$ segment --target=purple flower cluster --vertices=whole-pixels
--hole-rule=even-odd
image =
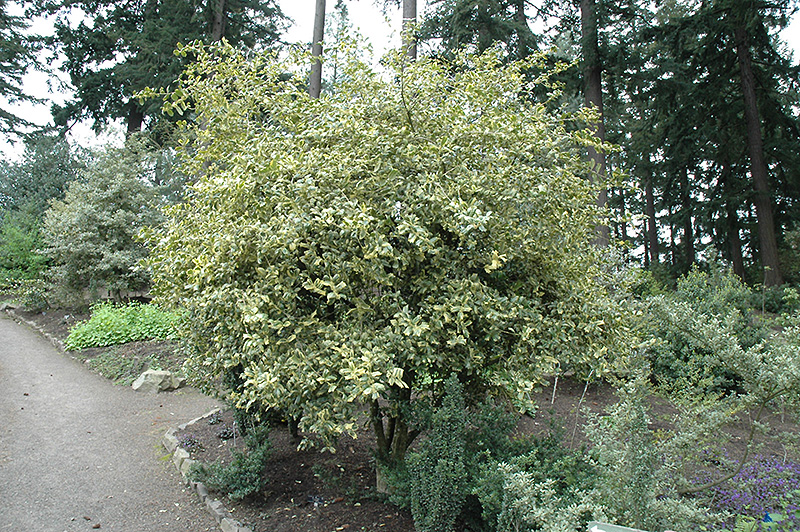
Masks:
[[[179,446],[186,450],[190,452],[199,452],[205,450],[202,444],[198,438],[192,434],[186,434],[178,437],[178,442]]]
[[[781,510],[785,511],[785,497],[794,491],[800,489],[800,464],[786,461],[773,457],[756,456],[732,479],[712,489],[714,493],[713,504],[718,509],[731,511],[737,514],[758,517],[762,516],[766,513]]]

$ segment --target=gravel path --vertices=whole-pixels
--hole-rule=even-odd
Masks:
[[[0,532],[50,532],[103,530],[127,532],[217,531],[215,522],[189,489],[184,486],[159,441],[168,428],[187,421],[219,405],[215,401],[190,389],[155,395],[140,395],[128,387],[116,386],[55,349],[37,333],[0,313]]]

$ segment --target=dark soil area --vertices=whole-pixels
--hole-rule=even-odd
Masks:
[[[297,451],[298,440],[291,436],[287,428],[280,425],[271,429],[270,438],[272,452],[265,474],[270,483],[264,492],[243,501],[223,500],[233,517],[257,532],[327,532],[339,530],[374,530],[402,532],[415,530],[410,513],[384,501],[375,491],[375,473],[371,458],[371,450],[374,442],[365,430],[357,439],[341,438],[335,453],[324,452],[314,449]],[[228,437],[235,423],[231,412],[223,412],[219,418],[204,419],[178,433],[179,442],[190,440],[200,442],[202,449],[191,452],[193,458],[204,462],[219,461],[230,464],[233,449],[243,449],[243,438],[237,427],[235,440]]]
[[[321,452],[316,449],[297,451],[298,441],[290,435],[286,427],[278,425],[270,431],[272,453],[265,474],[269,481],[265,491],[242,501],[223,500],[233,517],[257,532],[291,532],[378,531],[411,532],[415,529],[410,513],[391,504],[375,490],[375,472],[371,452],[375,444],[370,430],[363,429],[357,439],[342,438],[335,453]],[[588,443],[580,429],[585,420],[585,408],[600,414],[617,401],[612,386],[600,383],[587,384],[563,378],[557,382],[551,381],[537,396],[539,411],[535,417],[522,417],[517,429],[520,435],[540,434],[559,426],[565,446],[576,447]],[[230,463],[232,449],[242,449],[244,439],[230,412],[223,412],[215,423],[203,419],[178,434],[179,440],[196,442],[197,446],[192,452],[193,458],[205,463],[217,460]],[[172,364],[180,363],[171,343],[165,342],[138,342],[115,348],[85,350],[72,355],[84,359],[91,359],[110,349],[117,349],[117,354],[128,357],[145,356],[158,352]],[[34,314],[16,310],[17,314],[35,322],[48,333],[63,340],[76,322],[87,317],[57,310]],[[743,418],[739,426],[730,427],[726,448],[731,456],[742,457],[750,421]],[[663,400],[652,399],[653,428],[667,426],[677,411]],[[775,413],[766,419],[770,436],[799,430],[790,417]],[[775,439],[762,436],[759,441],[770,442],[757,451],[764,456],[794,457],[793,449],[786,448]],[[234,433],[236,438],[220,437]]]

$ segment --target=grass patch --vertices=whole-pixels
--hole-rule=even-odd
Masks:
[[[67,350],[78,350],[93,347],[104,347],[123,344],[136,341],[171,339],[175,337],[175,324],[179,318],[176,314],[162,310],[155,305],[130,304],[122,306],[118,306],[108,303],[101,303],[93,306],[90,319],[75,325],[64,343]]]

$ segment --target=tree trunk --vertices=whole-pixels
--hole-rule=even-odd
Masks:
[[[127,130],[126,137],[141,131],[144,118],[144,114],[142,108],[134,99],[129,102],[129,110],[127,120]]]
[[[658,265],[660,261],[660,253],[658,235],[658,228],[656,216],[652,178],[648,177],[645,182],[646,209],[647,223],[647,239],[649,251],[650,265]]]
[[[322,65],[321,61],[325,24],[325,16],[326,4],[325,0],[316,0],[316,7],[313,31],[312,48],[312,56],[313,60],[311,70],[309,85],[309,95],[313,98],[320,98],[322,83]]]
[[[729,161],[723,159],[720,179],[722,184],[723,195],[725,198],[725,215],[726,213],[725,231],[729,245],[729,252],[734,274],[738,276],[745,282],[745,271],[742,250],[742,244],[739,232],[740,228],[737,212],[737,201],[734,201],[734,194],[731,183],[731,167]]]
[[[742,252],[742,244],[739,232],[740,229],[736,212],[736,207],[730,202],[726,202],[726,231],[729,244],[730,255],[734,273],[744,282],[745,280],[745,270]]]
[[[417,57],[416,27],[417,11],[417,4],[416,0],[403,0],[402,5],[402,12],[403,16],[402,27],[402,45],[406,55],[411,61],[415,61]]]
[[[518,44],[517,57],[520,59],[526,59],[535,48],[534,36],[528,24],[528,19],[525,13],[526,0],[514,0],[514,12],[513,19],[516,26],[517,46]]]
[[[693,218],[693,213],[687,167],[682,167],[680,176],[681,182],[681,210],[683,229],[684,250],[687,270],[694,264],[696,257],[696,253],[694,243]]]
[[[598,114],[598,121],[593,125],[595,137],[601,142],[605,142],[605,134],[603,112],[602,85],[602,68],[599,55],[597,8],[595,0],[581,0],[580,6],[581,14],[581,26],[582,32],[581,43],[583,58],[584,97],[586,106],[595,108]],[[604,154],[591,147],[587,150],[589,158],[594,164],[594,173],[593,182],[604,182],[606,174],[606,163]],[[600,247],[608,247],[610,240],[610,231],[608,225],[600,224],[597,228],[596,244]],[[598,192],[597,204],[603,209],[607,203],[607,191],[603,189]]]
[[[769,286],[777,286],[783,284],[783,279],[779,264],[777,243],[773,215],[768,171],[764,156],[760,119],[755,89],[755,83],[749,46],[749,39],[746,28],[743,24],[736,27],[735,32],[736,48],[740,71],[744,103],[748,146],[751,174],[755,191],[754,202],[756,210],[761,260],[764,270],[764,285]]]
[[[217,42],[222,40],[225,35],[225,18],[226,0],[217,0],[215,5],[214,18],[212,28],[212,36],[211,34],[212,41]]]

